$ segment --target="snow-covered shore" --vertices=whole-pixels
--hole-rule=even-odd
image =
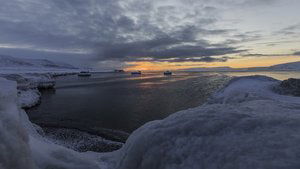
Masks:
[[[49,73],[39,72],[31,73],[15,72],[11,74],[12,73],[2,72],[1,70],[0,76],[6,79],[17,82],[18,95],[19,103],[20,104],[22,108],[29,108],[35,106],[40,103],[41,94],[39,90],[48,89],[54,89],[55,85],[55,80],[53,79],[57,76],[63,76],[71,74],[74,74],[74,72],[65,70],[63,73],[53,72]]]
[[[56,144],[40,136],[29,120],[25,112],[18,107],[16,83],[0,78],[0,144],[1,152],[7,152],[0,154],[1,168],[102,168],[122,168],[126,169],[155,168],[186,168],[190,169],[195,168],[212,169],[221,168],[236,169],[270,168],[295,169],[300,168],[299,156],[300,152],[300,97],[281,95],[274,90],[281,82],[271,78],[262,76],[253,76],[251,77],[241,77],[233,79],[221,90],[216,93],[206,104],[199,107],[178,112],[162,120],[157,120],[146,124],[133,132],[123,147],[119,150],[109,153],[97,153],[91,152],[79,153]]]
[[[23,73],[19,73],[17,74],[0,74],[0,77],[2,77],[9,80],[14,81],[17,83],[18,95],[18,102],[21,106],[23,108],[29,108],[39,104],[41,98],[41,94],[39,90],[40,89],[45,89],[54,88],[55,84],[55,82],[52,75],[50,74],[43,74],[37,73],[31,74]]]

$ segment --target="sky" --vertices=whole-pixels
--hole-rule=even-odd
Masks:
[[[240,67],[247,67],[268,66],[281,63],[300,61],[300,0],[294,0],[36,0],[35,0],[0,0],[0,54],[3,54],[27,58],[43,58],[65,62],[84,67],[93,67],[97,69],[107,69],[124,68],[128,70],[152,70],[181,69],[199,67],[217,67],[221,66]]]

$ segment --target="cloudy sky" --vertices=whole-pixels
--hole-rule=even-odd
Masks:
[[[167,69],[192,67],[215,66],[249,67],[254,66],[267,66],[273,64],[300,60],[300,0],[294,0],[153,0],[0,0],[0,54],[6,54],[19,57],[42,58],[65,61],[76,65],[93,66],[100,69],[110,67],[125,67],[131,69]]]

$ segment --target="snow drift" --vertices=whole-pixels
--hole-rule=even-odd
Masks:
[[[102,168],[135,169],[150,169],[154,168],[169,169],[188,168],[221,169],[264,169],[269,168],[296,169],[300,168],[300,98],[296,97],[277,94],[275,89],[281,82],[271,78],[259,76],[234,78],[223,89],[218,92],[203,106],[175,113],[166,119],[149,122],[135,131],[129,138],[122,148],[112,153],[79,153],[55,144],[41,137],[28,119],[24,111],[18,108],[16,102],[16,84],[6,80],[0,79],[0,129],[1,133],[0,144],[1,153],[0,158],[0,168]]]

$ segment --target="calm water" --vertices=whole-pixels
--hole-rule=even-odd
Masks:
[[[170,76],[165,76],[160,73],[147,73],[140,76],[132,76],[126,73],[100,73],[94,74],[90,77],[81,77],[73,76],[61,77],[57,79],[57,83],[56,90],[48,91],[43,92],[41,105],[33,109],[29,110],[28,114],[31,120],[36,123],[43,126],[55,126],[71,128],[104,128],[120,130],[130,132],[147,122],[152,120],[161,119],[175,112],[193,107],[198,106],[205,102],[208,97],[230,78],[214,73],[186,73],[180,72]],[[300,72],[233,72],[224,74],[230,76],[241,76],[257,74],[267,75],[279,79],[286,79],[290,77],[300,78]]]
[[[97,127],[120,130],[130,132],[147,122],[152,120],[161,119],[175,112],[200,105],[209,97],[211,93],[221,85],[227,78],[210,73],[176,73],[171,76],[165,76],[160,73],[148,73],[141,76],[132,76],[126,73],[98,73],[88,77],[84,77],[70,76],[58,78],[57,81],[56,90],[43,92],[41,105],[33,109],[28,112],[30,119],[34,122],[44,126],[55,126],[75,128]]]

